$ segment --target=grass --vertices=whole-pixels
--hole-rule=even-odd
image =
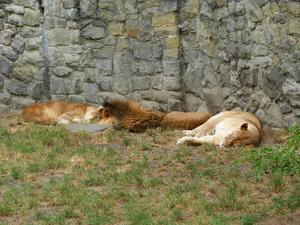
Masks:
[[[22,126],[12,130],[16,126],[13,119],[10,126],[3,118],[0,133],[0,224],[118,224],[141,225],[206,224],[220,225],[233,224],[250,225],[274,220],[286,222],[300,210],[299,146],[300,130],[298,126],[290,129],[291,137],[283,144],[255,148],[235,148],[222,150],[210,145],[197,146],[178,146],[174,144],[182,132],[165,129],[150,129],[142,134],[132,134],[122,130],[110,130],[97,134],[77,133],[71,134],[62,126],[49,127],[34,125]]]

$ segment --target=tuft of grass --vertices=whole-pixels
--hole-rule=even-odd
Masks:
[[[215,225],[228,225],[229,223],[229,222],[228,218],[223,215],[216,215],[218,216],[214,216],[212,220],[212,223],[210,224]]]
[[[65,223],[65,219],[66,219],[64,215],[63,214],[53,215],[48,215],[45,213],[39,211],[39,212],[36,213],[36,217],[38,221],[43,222],[48,225],[64,225]]]
[[[0,217],[7,217],[11,215],[12,213],[12,212],[11,208],[5,205],[0,204]]]
[[[238,198],[237,186],[235,182],[233,182],[229,184],[220,194],[219,200],[219,204],[222,209],[226,211],[231,210],[240,210],[242,207],[242,205]]]
[[[256,223],[257,221],[257,217],[252,215],[245,215],[240,218],[241,225],[252,225]]]
[[[10,173],[12,178],[16,180],[23,178],[23,173],[22,168],[18,166],[14,166],[13,168],[12,166]]]
[[[281,197],[277,197],[273,198],[274,206],[274,208],[278,210],[279,211],[283,211],[284,208],[289,209],[291,211],[293,211],[299,208],[300,208],[300,195],[299,193],[295,193],[290,195],[286,198]]]
[[[147,214],[145,209],[137,209],[139,210],[133,209],[127,209],[126,214],[126,216],[128,220],[131,225],[149,225],[153,224],[152,220],[151,219],[148,214]]]
[[[88,171],[85,179],[84,180],[84,184],[87,186],[96,186],[103,185],[104,183],[103,179],[101,178],[100,174],[97,173],[97,171],[93,170],[89,171]]]
[[[28,167],[27,168],[28,171],[32,173],[37,173],[41,171],[42,171],[42,167],[41,163],[29,163]]]
[[[269,182],[269,185],[272,191],[279,192],[282,190],[284,183],[284,176],[282,174],[278,173],[277,174],[273,174],[272,173],[271,178]]]
[[[181,209],[175,208],[173,210],[172,208],[171,214],[171,218],[174,220],[178,222],[182,220],[183,220],[183,213]]]
[[[6,128],[0,123],[0,138],[8,134],[8,132]]]
[[[294,126],[296,127],[292,127],[288,129],[288,130],[291,135],[287,142],[288,146],[294,147],[295,148],[299,148],[300,146],[300,126]]]
[[[89,225],[93,225],[108,224],[106,223],[110,222],[110,218],[104,215],[94,214],[96,215],[89,215],[87,220],[87,224]]]
[[[190,148],[186,145],[181,145],[177,152],[176,152],[175,156],[175,160],[178,162],[185,162],[186,158],[189,156],[191,156],[192,152]]]
[[[147,151],[151,150],[151,146],[149,144],[142,142],[144,143],[142,143],[139,145],[142,151]]]

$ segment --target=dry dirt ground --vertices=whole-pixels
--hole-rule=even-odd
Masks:
[[[109,129],[101,133],[89,134],[83,132],[71,133],[61,126],[47,127],[22,123],[18,113],[6,113],[0,115],[0,224],[204,224],[222,225],[231,224],[300,224],[300,186],[299,129],[294,127],[294,133],[272,128],[265,128],[263,141],[259,147],[220,149],[212,145],[192,146],[176,146],[176,140],[182,135],[181,131],[165,129],[150,129],[141,134],[133,134],[126,131]],[[292,134],[291,140],[287,141]]]

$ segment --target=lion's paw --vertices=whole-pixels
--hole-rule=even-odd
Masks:
[[[193,131],[191,130],[184,130],[182,131],[184,135],[185,134],[187,136],[193,136]]]
[[[178,139],[176,143],[178,145],[180,145],[184,143],[186,141],[182,138],[180,139]]]

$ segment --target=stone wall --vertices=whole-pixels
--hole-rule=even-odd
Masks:
[[[67,98],[73,101],[100,104],[106,96],[132,99],[141,102],[144,106],[165,110],[207,110],[215,113],[221,110],[241,109],[255,113],[266,123],[278,127],[300,124],[300,1],[279,0],[275,1],[260,0],[102,0],[0,0],[0,111],[21,107],[35,101]]]

